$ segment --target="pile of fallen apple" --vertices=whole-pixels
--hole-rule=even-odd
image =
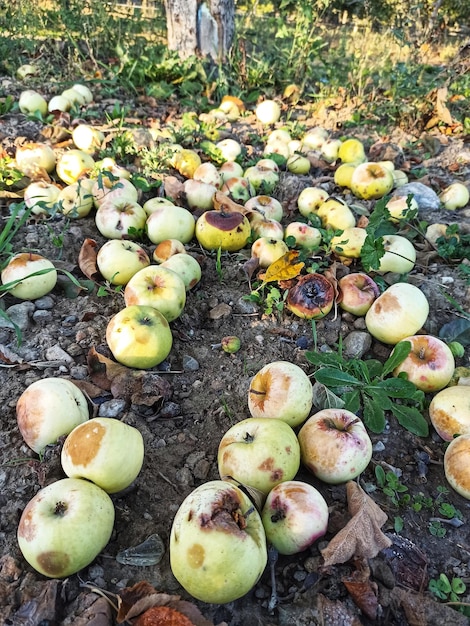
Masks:
[[[48,144],[34,144],[18,149],[14,166],[33,180],[25,190],[24,203],[38,216],[56,210],[71,218],[84,218],[93,211],[97,229],[108,241],[97,251],[96,264],[108,284],[123,286],[125,307],[109,321],[105,337],[116,360],[129,367],[150,368],[164,361],[172,349],[171,323],[183,313],[187,292],[201,279],[201,267],[185,246],[195,239],[205,251],[238,251],[251,244],[251,254],[264,270],[290,252],[286,241],[295,240],[295,247],[315,252],[321,244],[322,232],[308,223],[309,216],[316,214],[324,228],[342,232],[330,241],[339,259],[359,259],[366,234],[351,208],[341,199],[331,196],[321,187],[306,187],[298,197],[298,219],[283,226],[283,207],[273,194],[281,176],[275,155],[282,156],[290,173],[308,174],[312,153],[329,163],[340,163],[333,174],[337,186],[350,189],[357,198],[372,200],[392,194],[387,204],[391,219],[397,219],[412,206],[419,208],[419,199],[393,191],[406,187],[407,177],[390,162],[368,162],[363,144],[356,139],[331,139],[322,128],[313,129],[297,142],[282,128],[268,133],[264,154],[254,166],[243,169],[239,163],[243,147],[234,139],[223,139],[214,146],[226,162],[219,167],[169,139],[165,145],[166,163],[184,178],[176,198],[169,193],[139,204],[140,195],[128,171],[109,158],[97,163],[93,157],[105,137],[94,127],[79,123],[71,134],[75,147],[58,155]],[[301,463],[325,483],[343,483],[359,475],[367,467],[372,455],[371,441],[360,418],[343,410],[324,410],[311,415],[313,398],[311,380],[298,365],[277,361],[267,365],[252,379],[247,399],[251,417],[236,424],[221,439],[218,457],[220,479],[198,487],[182,504],[174,520],[170,542],[171,567],[176,578],[189,593],[205,602],[226,602],[244,595],[257,581],[266,567],[268,541],[283,555],[302,551],[327,531],[328,505],[312,485],[294,480]],[[18,530],[19,547],[30,564],[46,576],[64,577],[90,563],[111,538],[115,510],[108,494],[123,490],[137,477],[142,465],[144,452],[141,433],[117,420],[89,417],[86,399],[73,383],[60,379],[44,379],[28,387],[17,403],[18,425],[27,444],[37,453],[66,435],[61,460],[66,477],[41,490],[25,508]],[[445,473],[451,485],[466,498],[470,498],[470,472],[463,461],[470,453],[469,387],[447,387],[455,369],[453,353],[439,338],[419,333],[428,318],[429,304],[421,289],[400,281],[381,293],[371,276],[360,271],[347,274],[338,281],[342,309],[364,318],[370,335],[391,346],[405,339],[411,343],[411,353],[393,374],[406,375],[423,392],[436,392],[430,406],[430,418],[440,437],[450,442],[445,455]],[[2,271],[2,281],[15,297],[34,300],[54,289],[58,275],[52,262],[34,253],[17,254]],[[286,304],[290,311],[303,319],[318,319],[328,314],[336,298],[335,288],[325,275],[306,272],[289,289]],[[385,251],[378,272],[408,273],[413,269],[417,253],[408,238],[391,234],[384,239]],[[456,181],[439,196],[448,210],[464,206],[469,202],[468,188]],[[261,123],[271,124],[279,121],[279,105],[267,100],[255,110]],[[233,99],[225,101],[214,115],[235,115]],[[152,260],[143,247],[134,240],[144,237],[155,246]],[[50,182],[33,182],[42,170],[50,176]],[[47,537],[45,516],[57,521]],[[259,494],[252,501],[244,491]],[[37,99],[29,106],[39,109]]]

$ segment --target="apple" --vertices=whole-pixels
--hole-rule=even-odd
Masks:
[[[275,143],[279,141],[284,142],[282,143],[288,144],[292,141],[292,137],[289,131],[285,128],[278,128],[269,132],[269,133],[266,139],[266,143],[269,144]]]
[[[175,206],[174,202],[164,197],[153,197],[148,200],[142,205],[144,209],[148,216],[155,211],[163,206]]]
[[[182,243],[188,243],[192,240],[195,230],[195,220],[191,212],[182,207],[171,205],[163,205],[156,209],[147,217],[145,226],[148,237],[152,243],[157,244],[167,239],[173,238],[178,240]]]
[[[18,104],[21,113],[28,115],[35,115],[38,111],[40,115],[44,116],[48,111],[48,107],[47,102],[41,94],[34,90],[30,89],[21,92],[19,97]]]
[[[339,150],[342,144],[341,140],[337,139],[327,139],[321,146],[320,151],[320,155],[325,162],[330,163],[334,163],[338,159],[339,155]]]
[[[106,201],[121,201],[138,202],[139,196],[139,192],[132,182],[125,178],[121,177],[109,176],[105,174],[100,174],[92,187],[92,192],[94,203],[97,208]],[[153,199],[146,202],[151,202]],[[149,212],[147,207],[146,212]]]
[[[99,150],[105,138],[104,134],[96,128],[87,124],[79,124],[72,130],[72,140],[77,148],[89,154],[93,154]]]
[[[115,359],[120,363],[131,368],[146,369],[154,367],[166,359],[171,350],[173,338],[168,322],[161,312],[153,307],[140,305],[127,306],[112,317],[107,326],[106,333],[106,340]]]
[[[267,195],[258,195],[251,198],[245,202],[245,209],[254,210],[261,214],[266,219],[271,219],[280,222],[284,216],[282,204],[275,198]]]
[[[24,201],[26,206],[31,209],[31,212],[35,215],[48,215],[54,210],[60,194],[60,189],[55,184],[41,181],[31,182],[26,188],[24,192]]]
[[[433,397],[429,406],[429,416],[432,424],[439,436],[446,441],[451,441],[456,435],[465,435],[470,434],[470,386],[462,385],[454,385],[456,386],[447,387],[437,392]]]
[[[348,258],[360,258],[362,248],[367,235],[365,228],[354,227],[345,228],[342,233],[333,237],[330,242],[331,248],[338,256]]]
[[[298,209],[301,215],[308,218],[311,214],[316,214],[321,204],[329,198],[329,195],[327,191],[320,187],[305,187],[300,193],[297,200]]]
[[[286,422],[290,427],[295,427],[302,423],[308,416],[312,407],[313,399],[313,389],[309,376],[297,365],[287,361],[274,361],[261,368],[251,380],[248,393],[248,407],[251,416],[255,418],[273,418]]]
[[[81,95],[85,102],[85,104],[89,104],[93,102],[93,95],[91,91],[87,86],[80,83],[76,83],[72,86],[72,90],[73,89]]]
[[[395,344],[407,337],[415,334],[422,328],[426,321],[429,313],[429,303],[423,292],[417,287],[411,284],[401,282],[391,285],[375,300],[367,312],[365,319],[367,330],[374,338],[386,344]]]
[[[302,138],[302,148],[304,152],[320,150],[323,144],[328,138],[328,131],[321,127],[315,127],[306,132],[306,133]]]
[[[111,157],[106,157],[103,159],[95,163],[95,167],[97,171],[101,174],[109,173],[115,178],[125,179],[130,180],[131,176],[131,172],[127,169],[116,163],[115,159]]]
[[[470,433],[468,434],[461,434],[450,442],[445,451],[444,458],[444,470],[446,478],[451,487],[459,494],[466,499],[470,499],[470,466],[469,462],[470,454]]]
[[[450,225],[442,223],[434,223],[427,226],[425,233],[425,238],[436,247],[437,241],[441,237],[447,240],[454,236],[458,241],[459,237],[458,233],[451,235],[447,233],[449,226]]]
[[[208,161],[201,164],[194,172],[193,179],[213,186],[214,187],[218,188],[221,186],[222,180],[221,174],[217,168],[212,162]]]
[[[77,426],[68,434],[61,451],[61,461],[62,469],[69,478],[82,478],[92,482],[108,493],[116,493],[125,489],[132,484],[140,472],[143,464],[144,456],[144,444],[142,435],[138,429],[114,418],[99,417],[88,420]]]
[[[146,225],[147,216],[141,205],[136,202],[121,200],[107,200],[98,206],[95,216],[95,222],[98,229],[103,236],[109,239],[120,239],[125,238],[134,239],[140,236]]]
[[[3,285],[11,295],[22,300],[35,300],[45,295],[54,289],[57,282],[57,272],[53,263],[41,255],[33,253],[19,253],[11,258],[1,273],[1,278]],[[38,272],[44,272],[40,274],[35,274]]]
[[[297,437],[291,426],[283,420],[270,417],[251,417],[243,420],[233,425],[222,437],[219,445],[217,459],[220,477],[233,480],[244,485],[258,490],[266,496],[274,486],[284,481],[293,479],[299,470],[300,462],[300,452]]]
[[[231,178],[238,178],[243,176],[243,169],[241,165],[236,161],[228,160],[219,167],[219,173],[221,177],[221,185],[226,181]]]
[[[50,145],[43,143],[30,143],[22,146],[18,146],[16,150],[15,159],[17,168],[24,174],[27,175],[32,169],[41,168],[49,173],[53,172],[56,165],[56,153]]]
[[[278,140],[273,140],[266,144],[264,149],[263,154],[268,157],[271,155],[276,154],[283,157],[286,161],[291,155],[289,144],[279,138]]]
[[[403,236],[399,235],[386,235],[382,237],[385,250],[385,254],[381,257],[379,267],[377,271],[380,273],[393,272],[400,274],[407,274],[413,269],[416,261],[416,251],[410,240]]]
[[[255,113],[257,120],[266,125],[270,125],[274,124],[279,121],[281,114],[281,107],[277,102],[273,100],[268,99],[261,102],[257,105],[255,109]]]
[[[447,187],[439,194],[439,198],[445,209],[449,210],[453,210],[464,207],[469,203],[470,197],[469,189],[465,184],[458,182],[454,182]]]
[[[331,310],[335,301],[335,291],[331,282],[322,275],[317,273],[312,273],[301,276],[293,287],[289,288],[286,303],[288,309],[297,316],[306,319],[320,319],[326,316]]]
[[[361,272],[354,272],[341,277],[338,281],[338,287],[341,297],[339,305],[342,309],[357,316],[364,316],[380,293],[379,288],[375,282],[368,274]]]
[[[181,316],[186,300],[186,292],[185,285],[182,278],[175,272],[165,267],[159,266],[151,265],[140,270],[131,277],[124,290],[124,299],[127,307],[134,305],[141,305],[154,307],[170,322]]]
[[[290,250],[283,240],[272,239],[265,237],[259,237],[252,245],[251,252],[251,256],[257,258],[259,262],[259,266],[262,268],[266,268],[280,258]]]
[[[407,341],[411,343],[411,350],[409,354],[401,364],[394,369],[393,375],[398,376],[404,372],[408,379],[419,389],[425,392],[433,392],[438,391],[447,386],[451,379],[455,369],[455,361],[451,349],[440,339],[434,336],[425,334],[406,337],[403,341]]]
[[[252,234],[256,237],[261,238],[261,237],[278,240],[283,240],[284,236],[284,228],[281,223],[276,220],[272,219],[259,218],[257,214],[254,211],[250,217],[250,229]]]
[[[320,230],[308,224],[301,222],[294,221],[289,223],[284,230],[284,241],[291,237],[295,238],[295,247],[300,248],[313,249],[317,249],[320,245],[322,238]]]
[[[181,277],[185,286],[186,291],[188,291],[201,281],[202,271],[199,263],[192,255],[185,253],[179,253],[172,255],[166,260],[161,263],[161,267],[164,267],[173,271]]]
[[[180,584],[191,596],[207,603],[222,604],[231,602],[243,596],[251,590],[261,577],[267,564],[267,551],[265,534],[260,515],[246,494],[236,486],[224,481],[215,480],[204,483],[191,492],[183,501],[174,517],[171,529],[169,546],[171,571]]]
[[[104,243],[98,251],[96,260],[99,271],[105,280],[114,285],[126,285],[132,276],[133,276],[141,269],[150,265],[150,260],[146,252],[140,245],[132,241],[113,239]]]
[[[294,174],[301,175],[306,175],[309,173],[311,166],[310,160],[306,157],[295,152],[288,157],[286,165],[288,171]],[[292,153],[292,147],[289,143],[290,150]]]
[[[68,434],[78,425],[90,419],[86,396],[73,382],[61,378],[49,377],[32,382],[23,392],[16,403],[16,414],[18,426],[22,436],[27,445],[38,454],[49,444],[55,444],[60,437]]]
[[[183,190],[187,206],[192,210],[206,211],[214,208],[214,196],[217,191],[217,187],[211,184],[195,179],[186,179],[183,184]]]
[[[302,464],[319,479],[329,484],[337,484],[344,483],[355,478],[365,470],[372,458],[372,445],[371,440],[361,419],[351,412],[344,409],[324,409],[309,417],[298,433]]]
[[[279,174],[280,170],[279,166],[274,159],[270,158],[262,158],[257,161],[256,166],[265,170],[267,169],[275,172]]]
[[[287,555],[295,554],[305,550],[319,538],[326,534],[329,516],[328,505],[320,492],[308,483],[294,480],[281,483],[275,486],[269,493],[262,509],[261,516],[267,539],[280,554]]]
[[[52,113],[56,111],[66,112],[70,110],[71,107],[71,103],[69,99],[60,94],[61,95],[56,95],[51,98],[48,103],[48,112]]]
[[[70,101],[71,106],[76,106],[80,107],[86,104],[86,98],[84,94],[78,90],[73,87],[64,90],[61,95]]]
[[[176,254],[182,254],[186,253],[186,249],[183,243],[178,240],[174,239],[166,239],[158,244],[155,249],[153,253],[153,260],[160,264],[167,260],[172,256]]]
[[[235,161],[240,156],[242,152],[242,148],[239,142],[235,140],[230,138],[226,138],[217,142],[216,147],[225,161],[231,162]],[[219,173],[223,168],[223,167],[219,168]]]
[[[81,177],[89,172],[94,168],[95,164],[93,157],[82,150],[76,149],[72,149],[63,153],[58,159],[56,165],[56,172],[59,178],[66,184],[71,184],[75,182]]]
[[[336,230],[344,230],[356,226],[356,220],[353,213],[345,201],[330,196],[326,201],[322,203],[318,209],[317,214],[325,228]]]
[[[389,193],[394,186],[394,179],[391,171],[378,163],[370,162],[365,162],[357,165],[352,174],[350,186],[351,190],[355,196],[366,200],[377,199],[381,198]]]
[[[240,177],[234,177],[225,179],[220,189],[220,191],[236,202],[244,203],[252,197],[256,195],[256,190],[250,181],[241,175]]]
[[[408,198],[405,196],[393,196],[386,202],[386,207],[390,214],[390,220],[395,222],[405,217],[408,211],[413,211],[418,209],[418,203],[412,195]]]
[[[342,142],[339,148],[338,153],[338,158],[344,163],[349,163],[358,164],[366,161],[366,156],[364,146],[362,142],[356,138],[348,138]]]
[[[394,169],[392,173],[392,174],[394,181],[394,187],[395,189],[403,186],[409,182],[408,175],[403,171]]]
[[[334,175],[334,182],[336,185],[350,189],[351,183],[352,175],[357,165],[356,163],[341,163],[336,169]]]
[[[16,71],[16,76],[19,80],[23,80],[30,77],[30,76],[34,76],[38,74],[39,69],[38,67],[31,64],[24,64],[19,67]]]
[[[243,178],[249,181],[256,193],[268,194],[272,194],[279,182],[279,173],[269,168],[265,168],[257,164],[257,165],[249,167],[244,171]]]
[[[236,212],[232,212],[226,213],[213,210],[204,212],[196,221],[195,234],[198,241],[203,248],[207,250],[214,250],[237,251],[243,248],[248,242],[251,232],[251,228],[250,223],[247,218],[240,213]]]
[[[72,218],[82,218],[87,216],[93,208],[93,197],[90,186],[91,185],[81,182],[85,179],[79,179],[78,181],[63,188],[58,195],[57,200],[63,214]]]
[[[96,485],[85,480],[66,478],[54,482],[41,489],[28,503],[23,511],[18,525],[17,538],[19,547],[25,559],[36,571],[50,578],[65,578],[79,571],[91,563],[109,542],[113,529],[115,514],[113,502],[107,493]]]

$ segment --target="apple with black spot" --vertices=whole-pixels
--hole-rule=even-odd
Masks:
[[[207,250],[218,250],[219,248],[224,251],[237,251],[245,247],[251,234],[251,230],[250,223],[246,217],[240,213],[236,212],[221,212],[213,210],[204,212],[197,220],[195,228],[195,234],[197,239],[201,246]]]

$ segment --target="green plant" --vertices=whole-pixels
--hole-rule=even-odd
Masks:
[[[396,506],[407,504],[410,500],[410,496],[408,493],[408,487],[400,482],[399,476],[391,470],[386,472],[381,465],[375,465],[375,474],[378,486],[382,491],[386,495],[390,498],[391,502]]]
[[[222,282],[223,278],[223,272],[221,260],[221,258],[222,250],[220,246],[217,250],[216,257],[216,266],[215,264],[217,274],[220,282]]]
[[[445,573],[441,573],[438,578],[430,580],[428,586],[429,591],[438,599],[444,601],[454,603],[461,605],[461,597],[466,591],[466,586],[463,580],[459,577],[454,576],[450,579]],[[467,616],[470,616],[470,608],[467,604],[459,607],[458,610]]]
[[[391,413],[403,427],[418,436],[427,436],[429,427],[422,413],[424,398],[424,393],[416,388],[414,384],[401,377],[388,377],[392,372],[409,354],[411,346],[409,342],[404,341],[399,344],[384,364],[374,359],[362,360],[357,358],[347,359],[342,355],[342,343],[340,342],[337,352],[322,353],[310,351],[306,353],[306,358],[316,369],[313,375],[316,381],[324,390],[324,406],[344,408],[357,414],[362,410],[364,423],[372,432],[380,433],[384,430],[386,422],[385,417],[386,412]]]

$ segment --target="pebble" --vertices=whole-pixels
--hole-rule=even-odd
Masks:
[[[9,319],[6,319],[0,316],[0,328],[14,328],[13,322],[22,330],[26,330],[30,324],[30,318],[35,308],[33,302],[25,301],[11,306],[5,311]]]
[[[103,578],[104,576],[104,568],[100,566],[95,564],[95,565],[90,566],[88,571],[89,575],[90,578],[94,580],[97,578]]]
[[[431,210],[439,209],[441,205],[441,201],[435,191],[428,186],[418,182],[408,183],[400,187],[394,191],[394,194],[398,196],[407,196],[411,194],[416,201],[420,210],[430,209]]]
[[[77,380],[86,380],[88,377],[88,369],[86,366],[80,365],[75,365],[77,366],[72,366],[70,369],[70,373],[71,377]]]
[[[73,358],[64,350],[58,345],[54,345],[47,349],[45,354],[46,360],[51,361],[62,361],[69,364],[73,363]]]
[[[209,315],[210,319],[216,320],[226,316],[230,315],[232,311],[232,307],[225,303],[220,303],[214,307],[209,311]]]
[[[116,418],[125,410],[126,406],[126,401],[123,399],[112,399],[112,400],[104,402],[100,405],[99,410],[99,416],[102,417]]]
[[[182,359],[183,369],[185,371],[198,371],[200,367],[199,362],[193,357],[189,355],[183,355]]]
[[[50,296],[47,295],[40,298],[39,298],[34,302],[36,309],[41,310],[50,310],[54,308],[55,304],[54,299]]]
[[[177,470],[175,476],[178,483],[184,486],[193,486],[194,482],[192,474],[188,467],[184,467]]]
[[[242,314],[250,314],[257,313],[259,310],[258,306],[253,302],[245,299],[242,297],[235,302],[234,307],[235,312]]]
[[[355,330],[349,333],[343,340],[343,351],[345,356],[351,358],[362,358],[370,348],[372,344],[372,339],[369,333]]]
[[[33,320],[36,324],[40,326],[44,326],[48,324],[52,321],[53,317],[52,313],[50,311],[41,309],[39,310],[34,311],[33,316]]]

